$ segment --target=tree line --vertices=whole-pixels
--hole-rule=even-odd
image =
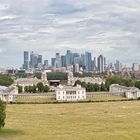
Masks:
[[[95,92],[99,91],[97,92],[102,91],[109,91],[109,89],[110,85],[115,84],[117,84],[128,87],[136,87],[140,89],[140,81],[137,81],[133,79],[124,79],[120,77],[116,76],[112,77],[110,77],[106,78],[105,83],[103,83],[100,85],[96,83],[95,84],[91,83],[88,83],[82,82],[79,80],[78,79],[75,83],[75,86],[78,84],[85,88],[86,88],[87,92]]]
[[[48,85],[43,85],[42,81],[41,83],[40,81],[37,85],[29,86],[25,86],[24,88],[24,92],[29,93],[46,93],[50,90]],[[23,87],[18,85],[17,84],[18,90],[18,92],[21,93],[23,92]]]
[[[13,80],[9,75],[4,74],[0,74],[0,85],[3,86],[11,86],[9,85],[13,84],[14,81]]]
[[[95,84],[91,83],[82,82],[79,80],[77,80],[74,85],[75,87],[77,84],[82,86],[82,87],[86,88],[86,91],[89,92],[95,92],[106,91],[105,84],[103,83],[100,85],[96,83]]]
[[[6,107],[6,103],[0,100],[0,132],[3,127],[4,127],[5,123],[6,113],[5,114]]]

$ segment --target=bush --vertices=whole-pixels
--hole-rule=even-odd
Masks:
[[[3,86],[11,86],[9,85],[13,84],[14,81],[13,80],[10,76],[4,74],[0,74],[0,85]]]
[[[5,124],[6,112],[5,114],[6,107],[6,103],[0,100],[0,131],[2,127],[3,128]]]

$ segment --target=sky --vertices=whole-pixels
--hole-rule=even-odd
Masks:
[[[140,0],[0,0],[0,67],[18,67],[22,65],[23,61],[23,51],[26,50],[35,52],[43,55],[44,59],[49,59],[54,56],[56,52],[65,53],[67,49],[71,49],[74,52],[84,53],[85,51],[89,51],[93,53],[93,56],[97,56],[102,53],[110,62],[114,62],[117,58],[119,60],[124,64],[129,64],[140,61]]]

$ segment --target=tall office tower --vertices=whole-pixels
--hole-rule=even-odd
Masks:
[[[117,60],[116,59],[115,67],[115,71],[120,72],[121,72],[121,67],[122,69],[121,63]]]
[[[49,67],[48,60],[44,60],[44,68],[47,69]]]
[[[56,58],[51,58],[51,67],[53,67],[53,69],[56,65]]]
[[[104,71],[104,59],[103,55],[101,55],[99,56],[97,62],[98,60],[98,69],[99,73],[103,73]]]
[[[38,55],[38,62],[37,66],[38,68],[42,68],[42,55]]]
[[[80,55],[77,53],[72,53],[71,56],[71,65],[73,65],[77,63],[80,64],[80,62],[75,62],[77,58],[78,59],[80,59]],[[78,60],[78,61],[79,61],[80,60]]]
[[[71,64],[71,51],[69,50],[67,50],[66,57],[66,66],[70,66]]]
[[[66,57],[67,56],[63,55],[61,57],[61,65],[62,67],[66,67]]]
[[[81,65],[83,69],[84,71],[85,69],[85,54],[81,54]]]
[[[56,53],[56,66],[54,67],[59,68],[61,67],[61,60],[60,53]]]
[[[28,51],[24,51],[24,60],[23,69],[28,70],[29,68],[29,52]]]
[[[34,68],[34,52],[32,51],[30,55],[30,68]]]
[[[106,57],[104,57],[104,71],[107,71],[107,68]]]
[[[94,57],[93,67],[93,71],[96,71],[97,70],[97,66],[96,57]]]
[[[140,65],[137,63],[133,63],[133,67],[132,68],[134,72],[135,70],[135,72],[140,70]]]
[[[76,56],[78,57],[74,57],[74,65],[77,64],[79,64],[79,67],[81,63],[81,59],[80,56]]]
[[[36,54],[32,51],[30,55],[30,68],[38,68],[38,54]]]
[[[90,52],[86,52],[85,55],[85,67],[87,72],[92,71],[92,56]]]
[[[42,55],[38,55],[38,63],[41,64],[42,64]]]

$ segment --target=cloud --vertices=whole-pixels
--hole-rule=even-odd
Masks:
[[[66,0],[0,0],[1,5],[0,6],[0,50],[5,49],[9,52],[0,56],[0,61],[7,56],[10,60],[1,61],[2,66],[13,65],[19,66],[21,64],[23,52],[25,50],[33,50],[43,54],[45,59],[49,59],[55,52],[60,51],[63,53],[69,48],[70,49],[83,53],[88,50],[93,52],[94,56],[96,56],[102,53],[111,61],[115,61],[115,59],[120,59],[123,63],[132,62],[140,60],[139,52],[140,50],[139,44],[140,42],[140,27],[139,29],[140,21],[139,17],[140,15],[140,10],[139,8],[140,4],[140,0],[116,0],[118,1],[110,0]]]

